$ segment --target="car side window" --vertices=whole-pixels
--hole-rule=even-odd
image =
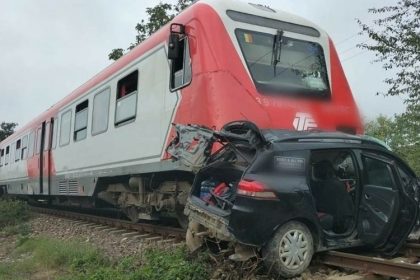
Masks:
[[[392,169],[391,164],[387,162],[377,158],[366,156],[364,156],[363,159],[364,166],[365,184],[370,185],[379,186],[388,188],[393,189],[395,188],[395,183],[394,178],[392,173]]]

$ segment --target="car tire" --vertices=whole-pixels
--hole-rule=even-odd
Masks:
[[[285,278],[293,277],[301,274],[310,264],[314,251],[313,238],[311,232],[305,224],[295,221],[291,221],[279,227],[271,240],[263,247],[262,252],[264,263],[271,274],[278,275]]]

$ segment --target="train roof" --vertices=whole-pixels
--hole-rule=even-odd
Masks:
[[[265,18],[273,19],[281,21],[314,28],[322,34],[326,32],[312,22],[304,18],[269,6],[260,4],[255,4],[251,2],[247,1],[229,0],[199,0],[198,3],[205,3],[209,5],[215,9],[222,18],[230,17],[227,15],[227,11],[235,11],[243,13],[252,16],[257,16]]]

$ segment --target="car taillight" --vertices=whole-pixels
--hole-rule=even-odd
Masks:
[[[277,198],[274,192],[267,190],[265,186],[261,182],[253,181],[241,180],[238,185],[237,190],[237,194],[239,195],[258,198],[267,199],[273,199]]]

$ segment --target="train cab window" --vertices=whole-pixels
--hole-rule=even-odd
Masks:
[[[191,62],[189,47],[188,38],[184,37],[181,41],[179,46],[180,48],[180,54],[178,58],[171,60],[170,88],[172,92],[187,85],[191,82],[192,75]]]
[[[96,135],[102,133],[106,131],[108,127],[109,115],[110,93],[110,89],[108,88],[98,93],[94,97],[93,102],[92,125],[92,132],[91,130],[92,135]]]
[[[5,165],[8,165],[9,161],[10,151],[10,147],[8,146],[6,147],[5,158]]]
[[[21,139],[17,140],[16,144],[15,155],[15,161],[19,161],[21,156]]]
[[[38,128],[37,131],[36,149],[36,154],[39,154],[41,150],[41,139],[42,133],[41,128]]]
[[[135,71],[122,79],[118,81],[117,90],[117,95],[115,117],[115,125],[120,125],[128,122],[134,120],[136,116],[137,104],[138,79],[138,71]]]
[[[88,100],[86,100],[76,106],[75,115],[74,137],[74,141],[79,141],[85,139],[87,136],[88,113]]]
[[[60,146],[64,146],[69,144],[70,142],[70,138],[71,120],[72,112],[73,111],[69,110],[67,111],[61,115],[60,132]]]
[[[22,161],[23,160],[27,158],[28,146],[28,135],[25,135],[22,139],[22,144],[21,153],[20,157]]]
[[[35,136],[33,130],[29,135],[29,140],[28,153],[28,157],[32,157],[34,154],[34,144]]]
[[[58,119],[56,118],[54,118],[53,123],[53,127],[52,144],[52,149],[55,149],[56,147],[57,142],[58,124]]]
[[[0,167],[3,166],[4,156],[4,149],[0,149]]]
[[[326,62],[323,49],[321,45],[315,42],[297,39],[285,36],[280,31],[276,34],[271,34],[239,29],[235,31],[242,52],[250,73],[259,92],[270,95],[287,94],[296,96],[326,99],[330,97],[330,90]]]

